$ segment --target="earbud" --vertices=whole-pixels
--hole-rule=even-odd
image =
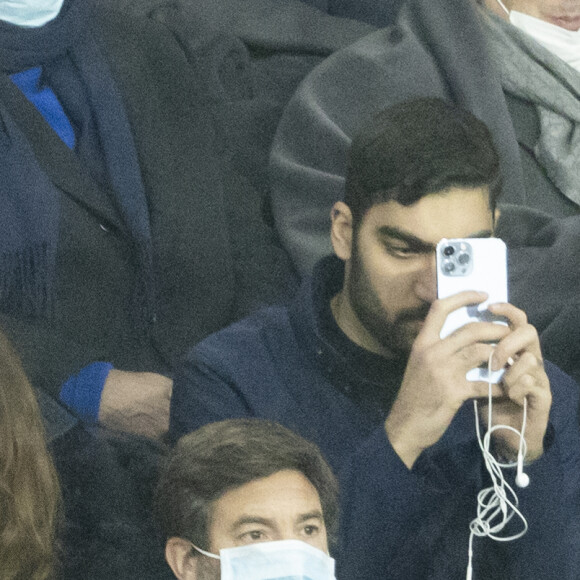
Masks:
[[[522,472],[522,473],[517,474],[516,479],[515,481],[517,486],[520,488],[526,488],[529,484],[530,480],[528,475],[526,473]]]
[[[530,481],[529,477],[523,470],[523,466],[524,460],[523,455],[519,452],[517,460],[517,472],[515,480],[516,485],[520,488],[525,488],[529,485]]]

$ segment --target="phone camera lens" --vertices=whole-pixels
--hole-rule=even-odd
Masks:
[[[448,274],[453,272],[455,269],[455,265],[454,263],[450,261],[445,261],[442,267],[444,272]]]
[[[456,249],[452,246],[446,246],[443,251],[443,254],[446,256],[451,256],[454,254],[455,250]]]
[[[460,253],[457,258],[458,262],[462,265],[465,265],[469,263],[470,259],[470,257],[468,253]]]

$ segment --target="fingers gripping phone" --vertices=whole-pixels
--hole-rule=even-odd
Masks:
[[[460,308],[449,314],[439,335],[444,338],[462,326],[470,322],[482,321],[508,324],[503,317],[494,316],[487,308],[489,303],[508,302],[507,281],[507,263],[505,242],[497,238],[465,238],[463,239],[443,239],[438,243],[436,251],[437,263],[437,288],[438,298],[444,298],[466,290],[482,291],[488,293],[488,299],[482,303]],[[487,362],[480,367],[469,370],[466,376],[468,380],[498,383],[503,375],[504,369],[489,373]]]

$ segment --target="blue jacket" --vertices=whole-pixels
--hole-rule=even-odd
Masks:
[[[256,416],[278,421],[318,444],[341,479],[342,519],[337,563],[338,577],[350,580],[445,580],[465,578],[470,521],[475,517],[477,491],[489,485],[476,439],[472,404],[463,405],[440,442],[425,451],[409,471],[389,444],[383,425],[385,411],[369,402],[355,402],[352,397],[353,388],[365,389],[364,369],[338,351],[325,335],[321,310],[326,301],[340,288],[342,269],[335,258],[322,260],[290,306],[268,308],[207,338],[191,351],[175,378],[170,430],[174,439],[206,423],[233,417]],[[576,413],[578,406],[578,386],[555,366],[546,363],[554,397],[544,455],[526,469],[531,481],[529,487],[518,492],[521,510],[529,522],[529,531],[522,539],[504,544],[476,538],[474,545],[474,580],[507,579],[577,579],[579,502],[580,438]],[[513,472],[507,472],[507,478],[513,486]]]

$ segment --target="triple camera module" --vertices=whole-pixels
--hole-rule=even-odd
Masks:
[[[449,243],[443,244],[440,250],[442,255],[440,266],[443,274],[449,276],[466,276],[472,271],[472,249],[469,243],[462,241],[456,242],[450,241]]]

